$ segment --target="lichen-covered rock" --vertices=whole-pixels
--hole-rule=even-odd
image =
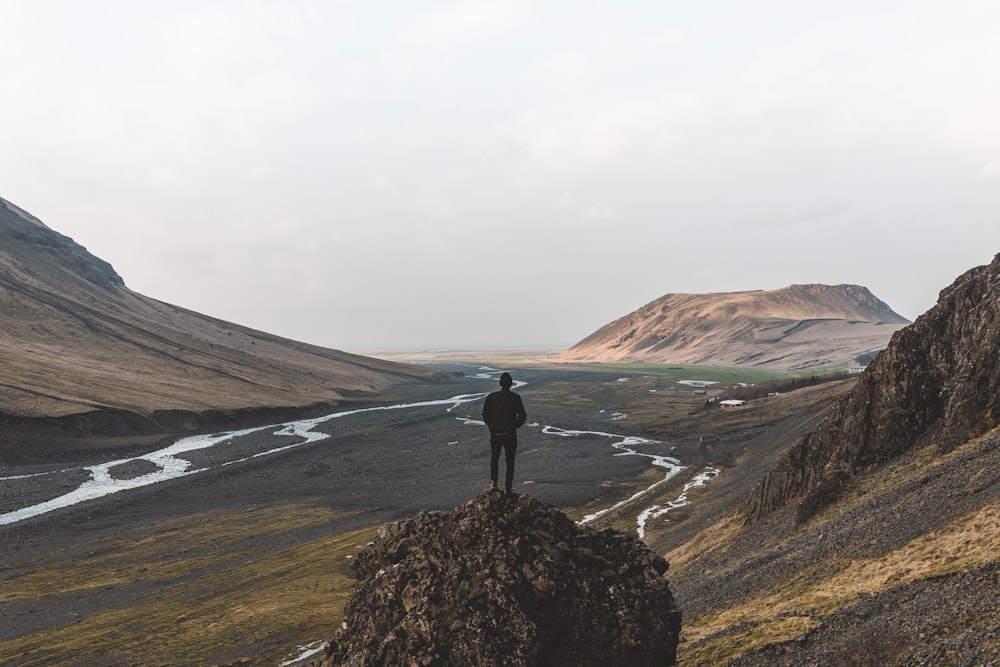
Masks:
[[[639,541],[614,530],[580,527],[555,508],[528,496],[486,493],[449,513],[422,513],[409,520],[384,526],[354,565],[358,581],[346,607],[343,628],[332,641],[324,666],[533,666],[558,667],[674,665],[681,618],[664,576],[669,564]]]
[[[750,494],[743,510],[752,521],[798,497],[800,522],[806,520],[818,509],[835,498],[846,480],[858,471],[887,460],[915,446],[935,444],[944,452],[1000,425],[1000,254],[990,264],[971,269],[940,293],[938,303],[909,326],[895,333],[886,349],[878,355],[859,380],[857,386],[837,404],[830,416],[815,430],[805,436]]]

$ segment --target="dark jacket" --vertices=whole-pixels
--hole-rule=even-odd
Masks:
[[[506,434],[514,434],[516,430],[526,422],[526,414],[521,397],[507,388],[488,394],[483,405],[482,416],[483,420],[489,428],[491,435]]]

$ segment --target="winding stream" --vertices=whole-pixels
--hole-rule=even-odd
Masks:
[[[327,433],[316,430],[319,426],[340,418],[371,412],[417,409],[440,406],[451,412],[461,405],[483,400],[488,392],[480,392],[441,399],[364,408],[331,413],[320,417],[246,429],[185,437],[162,449],[142,455],[84,467],[89,478],[72,491],[42,502],[0,514],[0,525],[7,525],[86,501],[98,499],[125,490],[138,488],[292,449],[330,437]],[[616,456],[640,456],[649,458],[652,465],[665,469],[666,475],[655,486],[674,476],[685,468],[680,461],[671,457],[640,452],[635,446],[661,443],[653,440],[598,431],[569,430],[532,423],[546,434],[561,437],[597,436],[610,440]],[[274,446],[253,453],[203,467],[197,467],[181,455],[200,450],[206,450],[250,435],[268,432]],[[116,477],[113,469],[127,464],[140,464],[150,471],[127,478]],[[31,475],[0,477],[0,485],[21,479],[68,472],[64,469]],[[587,523],[645,493],[647,489],[628,500],[584,518],[580,523]],[[494,379],[501,371],[487,367],[479,367],[476,379]],[[645,511],[639,525],[640,535],[646,519],[662,509],[658,505]],[[482,423],[475,420],[458,417],[467,423]],[[515,382],[515,388],[527,383]]]

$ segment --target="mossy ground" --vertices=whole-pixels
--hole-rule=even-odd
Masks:
[[[94,590],[116,588],[122,591],[121,602],[56,628],[0,642],[0,664],[49,665],[206,664],[250,654],[262,664],[276,664],[292,647],[308,638],[323,639],[333,634],[352,582],[351,559],[368,541],[375,527],[333,534],[275,551],[264,546],[286,538],[293,543],[296,530],[330,524],[343,517],[323,507],[304,505],[277,505],[266,508],[208,512],[131,530],[53,554],[37,562],[16,564],[25,573],[5,580],[0,591],[0,603],[89,594]],[[152,582],[151,594],[141,592]]]

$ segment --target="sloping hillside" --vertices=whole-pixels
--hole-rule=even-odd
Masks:
[[[942,454],[1000,425],[1000,254],[990,265],[974,268],[958,278],[951,286],[941,291],[938,303],[910,326],[897,333],[889,347],[873,361],[850,394],[843,398],[826,424],[804,438],[756,488],[745,510],[754,519],[794,498],[802,498],[801,517],[805,521],[818,507],[836,497],[842,484],[853,474],[921,445],[933,445]]]
[[[679,661],[687,667],[721,665],[867,667],[926,665],[990,665],[1000,660],[1000,530],[1000,432],[994,431],[940,457],[928,446],[853,477],[839,501],[826,506],[807,523],[797,524],[795,506],[787,505],[746,526],[739,510],[720,516],[692,516],[686,522],[702,522],[705,527],[682,544],[672,541],[669,533],[655,544],[670,564],[670,585],[685,616]]]
[[[761,367],[788,370],[848,363],[884,348],[893,333],[908,322],[864,287],[853,285],[814,285],[791,285],[777,290],[703,294],[668,294],[601,328],[560,355],[562,361],[640,361],[684,364]]]
[[[990,265],[972,269],[942,291],[937,305],[899,333],[819,425],[797,441],[760,477],[760,463],[773,456],[767,447],[746,447],[741,461],[722,472],[719,488],[755,485],[750,493],[710,503],[654,538],[654,548],[670,561],[671,584],[684,615],[681,665],[814,665],[847,666],[1000,664],[1000,467],[1000,255]]]
[[[115,415],[120,423],[132,416],[148,419],[174,412],[201,413],[333,405],[401,383],[432,380],[436,372],[304,344],[232,324],[152,299],[129,290],[111,265],[12,204],[0,199],[0,354],[0,416],[8,426],[22,424],[25,419],[77,417],[73,422],[82,432],[102,421],[99,416]]]

